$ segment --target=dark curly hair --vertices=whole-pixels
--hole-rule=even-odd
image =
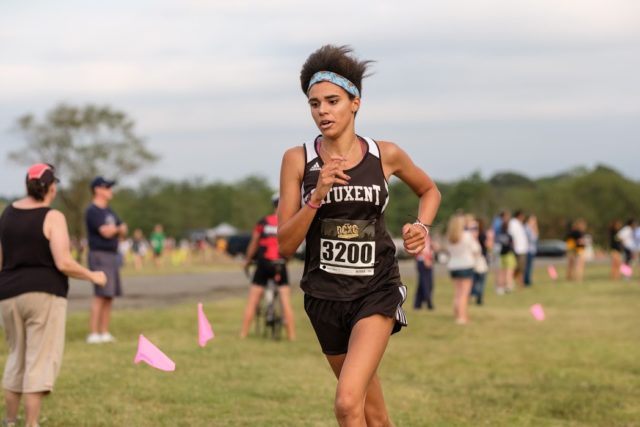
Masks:
[[[374,61],[367,60],[363,61],[358,60],[351,55],[353,49],[347,45],[340,46],[330,45],[324,45],[309,56],[302,67],[300,74],[301,87],[304,94],[307,95],[309,83],[312,77],[316,72],[323,71],[329,71],[340,75],[346,78],[354,84],[362,94],[362,79],[370,74],[365,74],[370,66]],[[350,99],[354,98],[353,94],[349,94]]]

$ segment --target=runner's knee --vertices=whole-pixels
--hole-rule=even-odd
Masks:
[[[356,417],[364,411],[364,397],[345,387],[338,387],[336,394],[334,406],[335,414],[338,419],[348,419]]]

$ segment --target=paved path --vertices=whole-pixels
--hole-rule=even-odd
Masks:
[[[215,272],[158,276],[153,275],[123,278],[124,297],[116,299],[114,309],[125,308],[140,308],[165,306],[202,299],[219,299],[243,295],[247,292],[249,281],[239,266],[237,271],[221,271]],[[92,287],[89,283],[71,279],[68,299],[69,311],[88,310],[93,292]],[[289,270],[290,283],[297,289],[302,272],[302,265],[297,265]],[[409,278],[414,276],[413,261],[404,261],[400,263],[402,276]]]
[[[241,270],[239,265],[237,271],[223,271],[203,273],[169,275],[165,276],[145,276],[124,278],[124,297],[117,299],[114,308],[141,308],[165,306],[202,299],[219,299],[244,295],[247,291],[249,281]],[[86,282],[71,280],[69,296],[69,310],[88,310],[93,293],[91,285]],[[405,260],[400,262],[400,269],[403,280],[414,280],[415,274],[414,260]],[[295,292],[298,287],[302,272],[302,266],[298,264],[289,269],[289,276]],[[563,264],[567,260],[538,258],[536,262],[538,267],[550,264]],[[441,274],[445,272],[445,266],[438,264],[436,268],[436,274]]]

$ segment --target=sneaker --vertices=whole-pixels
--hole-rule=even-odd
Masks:
[[[92,333],[87,336],[86,341],[89,344],[98,344],[103,342],[102,337],[102,335],[97,333]]]
[[[5,427],[15,427],[17,426],[17,422],[16,420],[10,421],[6,419],[3,419],[2,422],[2,426]]]
[[[100,334],[101,342],[106,343],[108,343],[116,341],[115,337],[112,336],[109,332],[105,332],[105,333]]]

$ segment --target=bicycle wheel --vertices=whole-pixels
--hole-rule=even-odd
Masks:
[[[264,310],[263,309],[263,305],[262,301],[260,301],[257,306],[254,320],[255,326],[254,325],[255,330],[255,334],[259,336],[263,331],[264,320],[263,319]]]
[[[273,320],[271,328],[271,335],[272,339],[276,340],[280,340],[282,335],[283,321],[281,302],[279,294],[276,290],[273,300],[272,304],[273,316]]]

